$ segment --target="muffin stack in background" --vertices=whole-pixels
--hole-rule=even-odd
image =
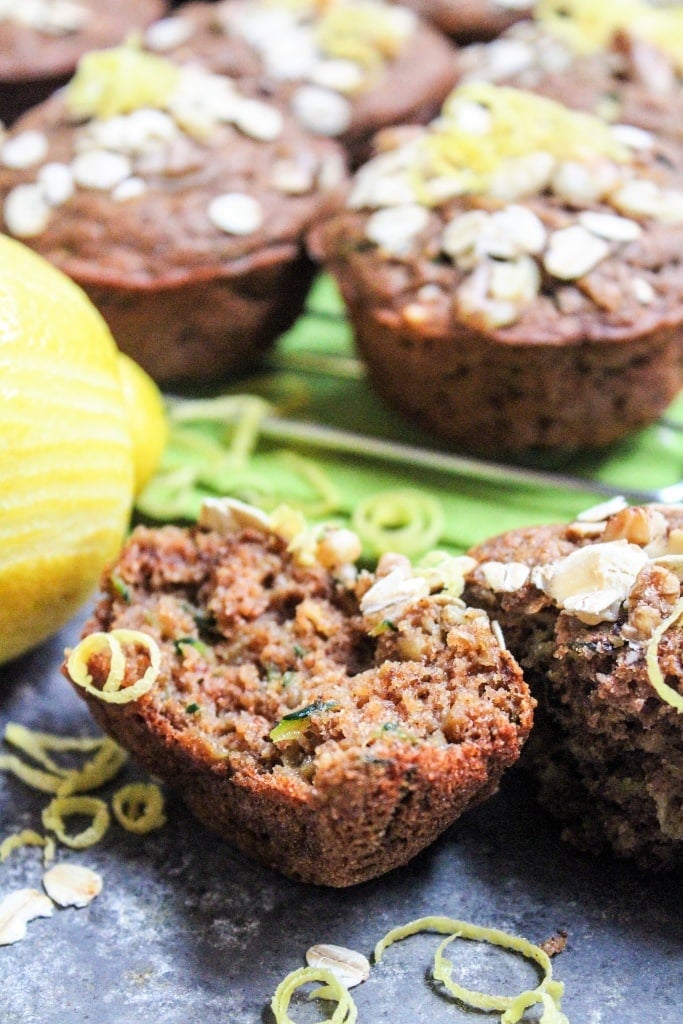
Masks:
[[[658,417],[680,388],[682,195],[680,190],[683,5],[638,0],[506,2],[448,4],[460,27],[449,26],[424,7],[431,25],[408,7],[377,0],[222,0],[175,5],[115,52],[84,61],[75,86],[26,114],[11,128],[0,150],[0,195],[5,229],[50,259],[85,287],[107,319],[120,345],[165,386],[214,386],[250,367],[298,315],[313,274],[323,265],[338,279],[362,356],[378,393],[446,445],[495,455],[602,447]],[[564,104],[590,114],[590,120],[573,122]],[[529,91],[562,104],[561,108],[528,99]],[[493,93],[448,93],[479,84]],[[347,185],[345,163],[357,174]]]

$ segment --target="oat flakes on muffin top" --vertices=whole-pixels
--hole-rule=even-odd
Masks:
[[[533,19],[512,27],[496,40],[460,51],[457,58],[463,81],[482,80],[534,90],[575,108],[592,112],[614,123],[626,123],[679,138],[683,138],[683,6],[679,3],[654,3],[647,0],[603,0],[599,5],[588,0],[541,0],[535,6]]]
[[[27,108],[44,99],[74,73],[79,58],[86,52],[121,42],[131,32],[143,29],[163,14],[166,8],[165,0],[117,0],[116,4],[104,5],[95,0],[0,0],[0,120],[9,123]]]
[[[439,117],[426,128],[389,129],[377,138],[378,155],[357,171],[345,208],[311,233],[311,248],[336,277],[351,313],[357,340],[378,386],[389,399],[450,442],[489,449],[600,446],[658,415],[680,388],[679,352],[683,307],[683,227],[682,146],[630,125],[614,125],[526,91],[470,82],[452,92]]]
[[[453,44],[404,6],[379,0],[223,0],[217,3],[191,3],[147,29],[144,44],[154,52],[171,55],[175,60],[198,63],[220,73],[256,78],[265,92],[281,96],[301,125],[313,134],[337,138],[351,150],[355,162],[365,156],[369,139],[376,130],[388,124],[430,120],[457,79]]]
[[[133,356],[161,383],[179,380],[208,382],[253,362],[255,354],[296,317],[313,271],[303,247],[303,234],[313,221],[338,203],[339,189],[346,177],[344,153],[334,141],[308,135],[288,113],[247,85],[197,67],[183,66],[130,45],[86,55],[68,89],[20,118],[0,146],[0,198],[4,230],[30,245],[84,287],[109,323],[119,346]]]

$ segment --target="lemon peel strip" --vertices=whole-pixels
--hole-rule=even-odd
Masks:
[[[96,749],[102,744],[102,737],[78,737],[62,736],[32,730],[25,726],[15,722],[8,722],[5,729],[4,736],[5,741],[28,755],[37,763],[55,775],[65,776],[69,774],[69,770],[59,765],[49,756],[48,751],[68,752],[73,751],[88,751]]]
[[[433,972],[435,979],[441,981],[452,995],[473,1008],[478,1009],[502,1011],[501,1024],[517,1024],[526,1009],[540,1002],[544,1008],[539,1024],[568,1024],[567,1019],[560,1009],[560,999],[563,993],[563,984],[552,981],[552,967],[550,959],[544,950],[523,938],[495,929],[478,926],[467,922],[440,916],[430,916],[418,919],[393,929],[378,942],[374,951],[375,962],[379,963],[385,950],[395,942],[424,931],[434,931],[448,936],[436,950]],[[443,956],[443,949],[457,937],[491,944],[520,953],[524,957],[534,960],[544,972],[544,977],[536,988],[524,991],[516,996],[491,995],[466,989],[452,982],[451,977],[452,966]]]
[[[144,51],[135,37],[131,36],[125,44],[107,49],[91,51],[79,59],[76,72],[67,88],[66,99],[68,111],[76,118],[108,118],[143,108],[164,109],[179,83],[180,69],[167,59]]]
[[[144,783],[138,782],[121,787],[112,797],[112,808],[115,818],[123,828],[132,833],[143,835],[164,826],[167,820],[164,811],[164,799],[161,789],[155,783]]]
[[[18,723],[10,722],[6,726],[4,739],[47,770],[44,774],[16,757],[6,766],[26,783],[34,788],[64,796],[97,788],[114,778],[127,759],[127,753],[109,737],[84,737],[62,736],[32,730]],[[84,752],[95,751],[94,757],[85,761],[80,768],[68,769],[57,764],[49,755],[48,751],[71,752]],[[4,760],[0,758],[0,768]]]
[[[319,981],[324,983],[322,988],[315,990],[309,998],[321,998],[337,1000],[337,1006],[331,1016],[318,1024],[354,1024],[357,1019],[357,1008],[347,989],[331,971],[325,968],[306,967],[297,969],[286,976],[279,984],[271,1000],[271,1008],[277,1024],[295,1024],[288,1012],[291,999],[295,991],[310,982]]]
[[[99,748],[93,758],[85,762],[81,768],[68,773],[66,777],[57,790],[57,796],[67,796],[96,789],[110,781],[118,774],[128,759],[128,755],[113,739],[104,738],[99,741]]]
[[[116,629],[109,632],[95,632],[85,637],[70,653],[67,662],[67,670],[72,682],[85,690],[88,694],[109,703],[126,703],[138,699],[151,690],[160,671],[161,653],[159,646],[151,636],[141,631],[129,629]],[[125,655],[121,645],[126,643],[145,647],[148,651],[150,662],[142,677],[129,687],[121,688],[125,673]],[[89,660],[95,655],[104,652],[108,647],[111,659],[109,672],[101,690],[93,686],[93,679],[88,670]]]
[[[660,641],[666,632],[680,620],[683,615],[683,598],[676,603],[673,611],[653,632],[647,647],[645,657],[647,670],[650,682],[658,695],[662,700],[676,709],[679,713],[683,713],[683,695],[666,683],[658,659],[658,650]]]
[[[393,490],[379,492],[364,499],[355,506],[351,518],[351,526],[371,554],[377,556],[388,550],[411,557],[422,553],[434,545],[442,534],[445,524],[445,516],[440,502],[432,496],[409,488],[401,488]]]
[[[62,781],[62,777],[31,766],[16,755],[10,754],[8,755],[0,755],[0,770],[10,771],[14,776],[27,785],[42,792],[56,794]]]
[[[94,845],[101,840],[107,831],[110,823],[110,814],[105,802],[95,797],[79,796],[57,796],[42,810],[42,820],[45,828],[55,833],[60,842],[73,849],[83,849]],[[92,823],[80,832],[74,835],[67,833],[64,819],[74,815],[83,815],[92,818]]]
[[[44,848],[43,863],[47,864],[54,859],[55,851],[55,844],[52,836],[43,836],[31,829],[26,829],[8,836],[0,843],[0,863],[4,862],[14,850],[28,846],[39,846]]]

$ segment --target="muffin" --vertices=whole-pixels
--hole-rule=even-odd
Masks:
[[[495,41],[459,51],[458,61],[463,81],[484,80],[536,91],[575,108],[594,113],[610,121],[628,124],[683,139],[683,6],[679,4],[655,4],[640,0],[605,0],[598,5],[581,0],[540,0],[535,7],[534,19],[512,27]]]
[[[575,523],[516,530],[483,543],[470,553],[479,564],[468,580],[465,597],[497,619],[512,653],[518,658],[538,704],[534,734],[525,751],[526,763],[537,779],[540,800],[563,825],[563,837],[582,849],[632,859],[647,870],[680,867],[683,863],[683,613],[680,578],[683,559],[683,507],[648,506],[628,507],[617,501],[585,511]]]
[[[198,527],[137,527],[103,581],[103,595],[65,669],[102,728],[124,745],[145,768],[177,790],[193,814],[249,857],[304,882],[340,887],[358,883],[406,863],[473,805],[495,792],[503,770],[516,761],[532,723],[533,703],[520,671],[484,612],[467,608],[458,596],[470,559],[442,556],[429,567],[413,569],[405,556],[383,556],[375,573],[355,567],[361,544],[349,530],[305,527],[285,509],[271,518],[238,502],[216,499],[206,504]],[[111,682],[114,648],[122,649],[126,668]],[[158,658],[159,671],[154,682],[144,678]]]
[[[81,56],[88,51],[120,43],[129,33],[140,30],[161,17],[167,7],[163,0],[122,0],[109,7],[93,0],[33,0],[28,3],[1,3],[0,8],[0,120],[9,125],[22,112],[45,99],[71,77]]]
[[[535,6],[531,0],[464,0],[402,0],[406,5],[431,22],[459,43],[467,44],[477,40],[486,40],[496,37],[514,23],[529,16]]]
[[[683,193],[681,177],[683,149],[677,144],[629,126],[615,126],[522,90],[471,82],[456,89],[430,127],[383,131],[377,139],[378,154],[357,172],[344,209],[311,231],[310,250],[335,276],[348,309],[358,349],[378,395],[446,444],[495,456],[541,450],[564,452],[605,446],[658,417],[679,390],[683,281],[679,263],[683,244]]]
[[[295,0],[223,0],[217,3],[190,3],[153,26],[145,34],[146,47],[181,61],[198,62],[216,72],[257,78],[266,96],[278,95],[305,129],[316,135],[336,138],[348,149],[355,164],[368,155],[368,143],[376,130],[386,125],[430,121],[456,81],[455,47],[442,35],[405,7],[380,0]]]
[[[129,46],[88,54],[66,91],[27,113],[15,125],[0,148],[0,197],[5,231],[24,241],[81,285],[107,320],[120,348],[135,359],[159,384],[183,389],[212,386],[253,364],[266,346],[297,317],[314,272],[302,240],[307,227],[339,202],[339,189],[346,176],[344,154],[333,140],[310,137],[288,114],[227,77],[185,66]]]

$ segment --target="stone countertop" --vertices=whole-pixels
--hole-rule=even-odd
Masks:
[[[647,877],[629,865],[585,858],[560,842],[555,825],[535,806],[523,775],[512,772],[495,798],[464,816],[442,838],[403,869],[344,891],[298,885],[250,862],[199,826],[173,797],[168,797],[169,824],[147,837],[133,836],[114,825],[99,845],[81,852],[59,847],[58,858],[94,867],[104,878],[103,892],[85,909],[56,910],[52,918],[31,922],[25,941],[0,949],[0,1024],[150,1024],[188,1024],[272,1024],[269,1000],[283,976],[304,964],[305,950],[316,942],[336,943],[370,955],[375,943],[391,928],[423,915],[443,914],[520,934],[537,943],[566,930],[567,948],[553,960],[555,976],[566,984],[563,1008],[572,1024],[639,1024],[680,1019],[683,990],[683,923],[680,874]],[[428,972],[436,943],[434,936],[418,936],[390,948],[365,984],[353,990],[360,1024],[434,1024],[499,1020],[499,1015],[468,1012],[430,986]],[[32,654],[0,669],[0,727],[13,720],[39,730],[80,735],[94,731],[86,710],[59,674],[61,652],[78,639],[78,623],[74,623]],[[510,993],[536,983],[533,971],[505,953],[463,942],[448,949],[465,985]],[[47,798],[0,772],[0,838],[20,828],[40,828],[40,811]],[[41,887],[41,851],[27,849],[13,853],[0,868],[0,896],[24,886]],[[321,1018],[309,1007],[292,1005],[292,1015],[301,1023]],[[129,765],[117,783],[140,777]],[[537,1020],[538,1008],[523,1020]]]

